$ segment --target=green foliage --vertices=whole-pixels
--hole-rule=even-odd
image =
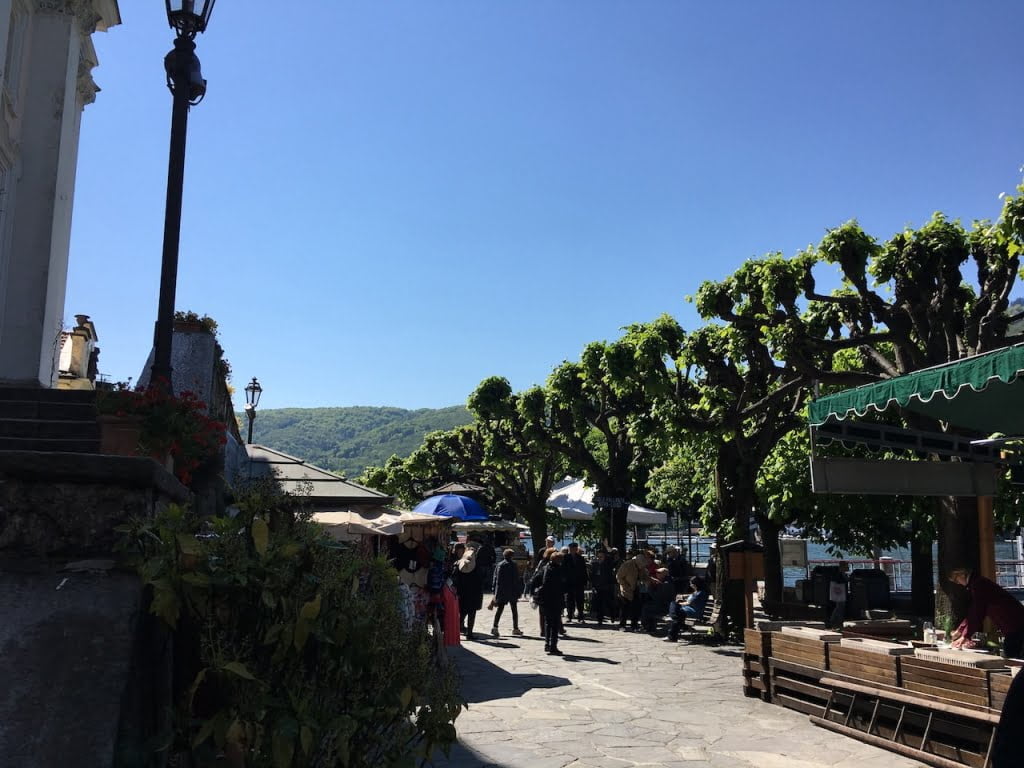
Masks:
[[[192,310],[184,311],[179,310],[174,312],[174,321],[182,323],[192,323],[200,325],[206,332],[216,337],[218,334],[218,322],[207,314],[200,315]]]
[[[262,484],[238,490],[239,515],[201,520],[176,505],[153,521],[136,521],[127,532],[127,546],[153,597],[149,609],[173,629],[178,679],[188,681],[176,691],[174,750],[191,752],[196,765],[243,764],[251,768],[411,766],[438,745],[446,750],[456,737],[453,724],[462,706],[452,668],[439,664],[435,641],[420,627],[407,628],[400,612],[396,573],[381,559],[369,559],[333,544],[316,525],[294,509],[296,501]]]
[[[825,495],[812,493],[809,468],[810,442],[808,431],[804,428],[789,433],[779,441],[761,466],[757,480],[759,506],[771,520],[782,525],[791,525],[806,537],[826,545],[833,551],[869,556],[873,551],[909,544],[911,521],[915,515],[924,518],[929,507],[918,498],[862,495]],[[831,452],[864,457],[868,455],[867,450],[834,448]],[[873,459],[895,458],[887,454],[870,454]]]
[[[473,418],[463,406],[453,406],[448,408],[409,410],[385,407],[313,408],[259,409],[253,438],[256,442],[299,457],[316,465],[353,477],[361,475],[367,467],[384,465],[393,454],[405,458],[418,447],[428,433],[450,429],[471,423]]]
[[[446,431],[438,431],[427,434],[422,445],[404,459],[396,455],[390,457],[383,467],[369,467],[360,479],[366,485],[394,496],[408,506],[413,506],[424,499],[432,489],[450,482],[465,482],[482,485],[482,445],[475,424]]]

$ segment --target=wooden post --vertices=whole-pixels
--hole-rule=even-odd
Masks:
[[[990,496],[978,496],[977,501],[979,548],[979,571],[981,575],[996,582],[996,572],[994,538],[995,537],[993,516],[994,498]]]

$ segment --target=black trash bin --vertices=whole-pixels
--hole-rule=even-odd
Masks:
[[[850,576],[850,607],[855,618],[862,618],[866,616],[865,611],[872,609],[878,609],[887,610],[891,608],[890,582],[887,574],[880,569],[855,569]]]
[[[829,604],[829,584],[833,581],[838,579],[839,567],[831,565],[817,565],[811,571],[811,603],[820,606],[825,606]]]

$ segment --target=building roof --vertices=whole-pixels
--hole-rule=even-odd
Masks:
[[[456,494],[471,496],[475,494],[481,494],[486,492],[486,488],[468,483],[454,482],[450,482],[431,490],[425,494],[425,499],[435,495]]]
[[[256,444],[245,445],[249,460],[249,467],[252,478],[275,476],[285,492],[306,496],[316,507],[347,507],[353,505],[388,505],[394,501],[393,497],[347,480],[341,476],[274,449]]]

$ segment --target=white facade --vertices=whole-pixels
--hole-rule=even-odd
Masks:
[[[81,115],[85,105],[93,102],[98,89],[90,74],[97,61],[90,35],[120,23],[117,0],[0,0],[0,179],[0,383],[52,387],[57,378],[65,296],[72,211]]]

